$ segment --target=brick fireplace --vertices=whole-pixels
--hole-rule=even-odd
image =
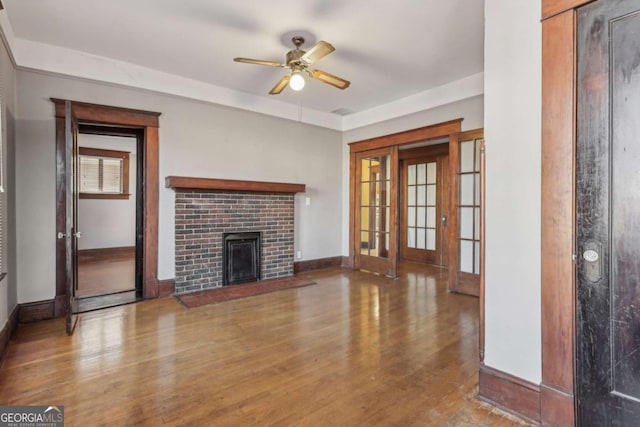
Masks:
[[[223,286],[223,258],[224,236],[232,233],[260,232],[260,279],[280,278],[293,275],[294,251],[294,197],[296,192],[304,190],[304,185],[298,184],[273,183],[178,177],[167,177],[167,186],[175,189],[175,251],[176,261],[175,294],[181,294]]]

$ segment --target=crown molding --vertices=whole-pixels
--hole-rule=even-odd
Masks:
[[[14,65],[18,69],[94,81],[166,94],[240,109],[273,116],[340,131],[346,131],[414,113],[468,98],[483,94],[484,73],[480,73],[360,112],[342,116],[296,105],[264,97],[230,89],[114,59],[15,37],[5,9],[0,14],[0,34]]]
[[[36,71],[58,75],[68,76],[157,92],[251,111],[341,131],[341,118],[337,115],[306,108],[301,111],[299,106],[255,95],[218,86],[133,64],[87,53],[22,39],[16,39],[14,55],[19,69]]]
[[[7,50],[12,63],[14,67],[17,67],[16,61],[14,56],[15,46],[15,38],[13,30],[9,20],[5,8],[0,11],[0,37],[3,43]]]
[[[392,119],[404,116],[480,95],[484,94],[484,72],[476,74],[388,103],[361,112],[348,115],[343,117],[342,131],[346,131]]]

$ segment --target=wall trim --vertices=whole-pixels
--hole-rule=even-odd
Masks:
[[[576,106],[575,102],[576,78],[575,72],[577,63],[575,38],[576,12],[572,8],[584,4],[584,0],[543,0],[543,17],[554,15],[542,21],[542,127],[541,236],[541,352],[542,361],[541,416],[542,425],[575,425],[575,370],[576,350],[574,341],[576,337],[575,321],[575,266],[572,260],[575,241],[575,182]]]
[[[479,379],[479,399],[493,405],[527,421],[536,425],[540,425],[541,417],[540,409],[541,405],[540,394],[540,386],[523,379],[507,373],[494,369],[482,364],[480,368]]]
[[[573,395],[541,384],[540,389],[541,426],[570,426],[575,425],[575,404]]]
[[[542,20],[552,18],[565,12],[579,7],[586,4],[591,2],[595,0],[542,0]]]
[[[335,257],[331,257],[308,260],[302,261],[294,262],[294,274],[321,269],[330,268],[342,267],[343,260],[343,256],[337,256]]]
[[[19,305],[18,318],[19,323],[26,323],[50,319],[57,317],[54,309],[55,305],[55,300],[53,299],[21,304]]]
[[[351,257],[347,256],[342,256],[342,260],[341,267],[346,268],[353,269],[353,260]]]
[[[194,177],[168,176],[165,179],[165,186],[176,190],[180,189],[197,190],[226,191],[256,192],[279,193],[296,193],[305,191],[306,185],[304,184],[257,181],[236,180],[213,178]]]
[[[4,361],[11,339],[14,335],[17,329],[18,323],[18,318],[19,306],[20,305],[16,304],[9,315],[6,323],[0,332],[0,367]]]
[[[159,298],[171,296],[175,293],[175,279],[171,278],[173,279],[163,279],[158,281],[158,287],[159,291],[158,296]]]

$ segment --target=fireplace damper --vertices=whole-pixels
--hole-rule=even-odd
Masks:
[[[260,232],[240,232],[238,233],[224,233],[223,256],[223,286],[231,285],[260,280]]]

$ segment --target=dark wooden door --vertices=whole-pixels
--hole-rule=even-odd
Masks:
[[[82,236],[77,226],[78,210],[78,190],[79,186],[78,159],[78,122],[72,110],[70,101],[65,102],[65,144],[66,152],[64,169],[66,182],[66,220],[64,233],[66,254],[66,293],[67,297],[66,330],[68,334],[72,334],[77,322],[78,302],[77,298],[78,292],[78,239]]]
[[[448,263],[448,234],[447,221],[449,216],[448,207],[449,194],[448,155],[406,159],[401,164],[402,199],[400,228],[401,232],[401,257],[406,260],[442,266],[446,267]]]
[[[640,426],[640,0],[599,0],[578,10],[578,19],[577,168],[576,210],[577,234],[577,386],[579,424],[587,426]]]

